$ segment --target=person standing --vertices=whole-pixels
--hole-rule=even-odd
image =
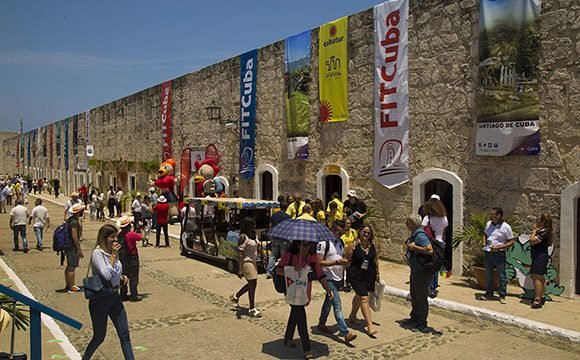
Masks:
[[[159,247],[161,231],[163,229],[165,241],[165,246],[170,247],[168,232],[168,225],[169,207],[166,197],[162,195],[158,197],[158,201],[154,208],[154,216],[156,219],[156,243],[155,247],[157,248]]]
[[[444,204],[440,199],[439,195],[433,194],[426,202],[423,209],[425,213],[422,222],[422,228],[425,229],[430,228],[435,240],[435,245],[439,246],[445,254],[445,234],[448,224],[448,220],[446,216],[446,209]],[[439,287],[438,280],[439,273],[437,271],[432,277],[429,286],[429,296],[433,298],[437,297],[439,292],[437,289]]]
[[[19,251],[19,242],[18,238],[19,234],[22,238],[23,246],[23,252],[26,253],[28,252],[27,240],[26,235],[26,224],[29,216],[28,209],[22,205],[24,201],[20,198],[15,201],[16,206],[11,210],[10,214],[10,218],[9,222],[10,228],[13,232],[14,247],[13,250],[15,251]]]
[[[157,203],[158,201],[158,195],[155,188],[154,187],[150,187],[152,188],[149,188],[149,196],[151,200],[151,209],[153,209]],[[152,218],[152,223],[151,227],[154,229],[156,229],[156,218],[154,215]]]
[[[149,245],[149,236],[152,226],[153,213],[152,211],[151,204],[149,196],[146,195],[143,200],[141,207],[142,218],[143,226],[143,233],[144,235],[142,239],[142,246],[145,247]]]
[[[297,193],[294,195],[293,202],[289,204],[286,212],[291,218],[295,219],[299,217],[303,212],[303,208],[305,204],[302,200],[302,197],[300,193]]]
[[[131,204],[131,208],[132,214],[134,218],[134,228],[136,229],[140,226],[140,222],[142,217],[141,200],[141,194],[137,192],[135,198]]]
[[[287,251],[290,245],[290,242],[286,240],[277,238],[272,238],[270,243],[271,247],[270,255],[268,261],[267,271],[266,272],[267,278],[272,278],[274,274],[276,261]],[[270,229],[272,229],[280,223],[285,220],[290,219],[290,216],[286,212],[288,206],[286,202],[282,201],[280,204],[280,211],[275,212],[270,218]]]
[[[327,205],[327,210],[326,208],[327,216],[327,222],[329,225],[330,228],[334,222],[337,221],[342,221],[344,218],[344,205],[340,198],[340,196],[337,192],[333,192],[331,196],[331,200]],[[331,211],[333,210],[331,206],[332,202],[336,204],[336,211]],[[334,214],[334,218],[329,219],[328,214],[332,212]]]
[[[339,329],[339,335],[344,338],[345,342],[348,343],[356,339],[357,335],[349,330],[343,316],[342,307],[339,291],[342,285],[344,266],[348,265],[349,261],[343,257],[345,246],[343,242],[337,235],[333,241],[326,241],[318,242],[316,248],[317,259],[325,274],[328,285],[333,294],[332,301],[329,297],[325,297],[322,307],[317,328],[324,333],[334,333],[325,325],[332,307],[334,310],[334,316]],[[341,224],[337,222],[333,226],[333,231],[337,234],[342,232]]]
[[[108,318],[110,318],[114,325],[121,344],[123,355],[125,360],[133,360],[134,356],[130,338],[127,314],[118,291],[121,284],[126,284],[128,280],[126,276],[122,274],[122,266],[118,258],[118,254],[121,247],[117,240],[117,230],[113,225],[105,224],[99,230],[97,236],[97,244],[91,256],[91,266],[92,274],[99,277],[104,285],[112,290],[110,294],[97,299],[89,300],[89,310],[91,318],[93,331],[93,336],[86,349],[81,360],[87,360],[91,358],[94,353],[103,342],[106,335]]]
[[[513,233],[510,225],[503,220],[503,208],[495,207],[490,210],[490,221],[487,222],[484,235],[484,241],[486,281],[486,294],[482,297],[478,297],[479,300],[489,300],[493,299],[494,285],[494,268],[496,268],[499,275],[499,302],[506,305],[507,283],[507,277],[505,273],[506,257],[506,250],[513,245],[516,238]]]
[[[71,240],[71,244],[65,251],[67,265],[64,272],[65,276],[65,289],[70,293],[75,293],[80,291],[79,287],[75,285],[75,271],[79,264],[79,260],[84,257],[80,244],[80,218],[84,212],[84,205],[77,203],[72,206],[71,210],[72,214],[66,221],[68,228],[68,235]]]
[[[116,207],[117,215],[119,217],[123,216],[122,215],[122,208],[123,192],[121,187],[118,187],[115,196]]]
[[[7,213],[6,208],[5,208],[8,190],[8,186],[4,185],[3,184],[0,188],[0,213]]]
[[[127,216],[123,216],[117,221],[117,226],[121,229],[118,235],[118,241],[121,245],[122,250],[119,252],[124,256],[119,256],[123,269],[122,273],[128,277],[129,281],[128,280],[129,288],[126,283],[121,285],[120,291],[121,299],[124,300],[129,300],[133,302],[141,301],[142,297],[139,294],[137,289],[139,282],[139,256],[137,247],[137,243],[143,239],[143,232],[138,233],[131,230],[131,218]],[[130,296],[128,296],[128,287],[130,291]]]
[[[53,182],[54,194],[55,198],[58,198],[59,194],[60,184],[60,180],[58,178],[54,178]]]
[[[114,190],[113,186],[110,186],[108,191],[107,192],[107,206],[109,213],[109,218],[114,218],[116,205],[116,200],[115,196],[116,194]]]
[[[433,249],[426,233],[421,227],[422,220],[419,215],[413,214],[407,217],[405,224],[411,235],[407,242],[407,257],[409,262],[410,272],[410,292],[412,307],[410,318],[406,319],[401,322],[405,325],[411,325],[416,331],[425,332],[430,332],[427,326],[428,308],[428,287],[431,275],[420,266],[433,254]]]
[[[360,321],[355,317],[360,309],[366,322],[366,332],[370,337],[374,337],[377,333],[371,318],[371,311],[369,303],[369,292],[374,291],[375,281],[380,281],[380,276],[378,262],[378,254],[373,241],[373,231],[369,225],[365,225],[360,229],[359,236],[359,241],[354,248],[351,260],[351,264],[347,279],[355,292],[352,303],[352,309],[348,319],[353,323],[357,323]]]
[[[238,271],[238,276],[241,280],[243,276],[247,282],[238,292],[230,296],[230,301],[237,306],[239,302],[239,298],[247,292],[249,299],[249,312],[250,317],[262,317],[261,312],[255,306],[255,294],[257,285],[258,273],[256,261],[257,261],[258,249],[260,245],[257,236],[255,229],[255,223],[253,218],[247,217],[240,220],[240,232],[238,252],[238,264],[240,264]]]
[[[105,200],[106,198],[104,193],[102,192],[99,193],[97,204],[97,220],[104,221],[105,219],[104,209],[105,207]]]
[[[358,230],[362,227],[363,223],[363,218],[367,213],[367,207],[364,201],[360,200],[357,196],[356,191],[351,189],[347,194],[347,199],[344,203],[344,212],[346,216],[352,221],[352,229]]]
[[[6,186],[7,191],[6,192],[6,202],[8,205],[12,205],[12,200],[14,193],[14,189],[12,185],[9,180]]]
[[[312,212],[317,221],[323,224],[325,224],[326,223],[324,207],[321,199],[317,198],[313,201],[312,206]]]
[[[339,235],[344,244],[345,252],[351,255],[354,248],[354,241],[358,238],[358,234],[356,230],[351,227],[352,221],[347,217],[344,222],[344,231]],[[350,285],[346,280],[348,277],[348,273],[349,269],[347,267],[343,272],[343,279],[340,289],[345,292],[350,292],[352,289]],[[342,221],[338,221],[334,223],[342,224]]]
[[[37,241],[36,249],[43,252],[43,233],[50,225],[50,219],[47,208],[42,205],[42,199],[38,198],[35,201],[35,208],[33,209],[29,218],[29,225],[33,224],[34,233],[35,233]]]
[[[532,233],[530,237],[532,262],[530,271],[534,287],[534,298],[530,308],[537,309],[542,308],[545,303],[545,296],[546,282],[545,277],[550,259],[548,252],[548,248],[553,244],[553,222],[550,213],[541,213],[538,217],[533,226]]]
[[[63,217],[65,222],[72,214],[71,210],[73,205],[78,204],[82,204],[82,200],[79,197],[77,192],[72,192],[70,196],[70,198],[65,204],[64,209],[64,213]]]

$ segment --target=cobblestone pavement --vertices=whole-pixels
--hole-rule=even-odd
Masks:
[[[302,358],[302,349],[287,349],[281,344],[289,309],[270,282],[260,275],[257,292],[257,307],[263,311],[263,318],[250,318],[247,313],[247,297],[242,297],[239,310],[234,308],[227,298],[245,283],[216,265],[179,255],[178,243],[172,242],[172,248],[139,248],[141,260],[140,282],[139,289],[146,299],[138,303],[125,303],[129,318],[132,341],[137,359],[247,359]],[[359,326],[353,329],[359,337],[349,346],[337,336],[318,333],[315,328],[324,296],[319,285],[315,286],[313,300],[307,308],[313,351],[317,357],[339,359],[440,358],[462,359],[547,357],[561,359],[577,359],[580,352],[580,345],[539,335],[513,327],[433,308],[430,313],[430,324],[444,335],[414,333],[399,326],[395,321],[408,317],[409,303],[402,299],[388,296],[384,298],[383,311],[372,314],[379,333],[377,339],[370,339]],[[59,293],[54,290],[64,287],[63,268],[59,264],[59,258],[50,250],[51,240],[46,239],[44,252],[32,250],[27,254],[12,251],[12,234],[8,226],[8,215],[0,214],[0,249],[4,252],[3,259],[17,274],[38,300],[82,322],[85,326],[79,331],[61,325],[62,330],[81,354],[93,335],[86,302],[82,294]],[[107,338],[93,358],[110,360],[123,358],[115,331],[110,322]],[[97,230],[103,223],[85,221],[82,246],[87,258],[94,246]],[[62,207],[49,203],[45,203],[51,214],[53,225],[62,219]],[[341,293],[344,311],[347,317],[351,307],[352,293]],[[81,282],[89,262],[86,257],[77,271],[77,283]],[[54,356],[54,347],[46,345],[44,349],[43,358]],[[29,247],[36,245],[32,228],[28,228]],[[27,334],[20,334],[18,344],[25,347]],[[333,329],[337,329],[332,313],[327,324]]]

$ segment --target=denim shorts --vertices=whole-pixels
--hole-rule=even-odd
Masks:
[[[79,265],[79,258],[78,256],[76,247],[73,246],[65,251],[67,266],[70,268],[77,268]]]

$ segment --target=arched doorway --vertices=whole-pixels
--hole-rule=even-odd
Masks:
[[[256,179],[254,185],[254,193],[256,198],[266,200],[276,200],[279,195],[278,182],[278,178],[279,174],[277,169],[273,166],[269,164],[260,164],[256,170]]]
[[[260,184],[261,182],[260,191],[260,199],[265,200],[273,200],[273,177],[272,173],[268,171],[265,171],[259,175],[260,177]]]
[[[560,213],[560,248],[559,252],[560,258],[560,267],[559,275],[560,285],[565,287],[562,295],[572,298],[577,294],[580,294],[580,268],[577,261],[580,257],[580,238],[578,232],[580,228],[580,182],[576,182],[561,192],[560,200],[561,204]]]
[[[453,259],[452,243],[453,225],[453,186],[449,183],[440,179],[429,180],[425,185],[425,187],[423,203],[429,199],[433,194],[437,194],[444,204],[447,211],[448,226],[445,233],[445,241],[446,245],[445,250],[445,258]]]
[[[428,169],[418,175],[413,180],[413,212],[417,210],[431,194],[437,193],[445,203],[445,197],[451,198],[450,205],[446,203],[447,210],[449,211],[448,217],[449,225],[447,231],[446,238],[451,239],[451,234],[461,229],[463,225],[463,181],[455,174],[446,170],[440,169]],[[452,264],[453,272],[457,275],[462,275],[463,269],[463,257],[462,244],[455,249],[451,249],[451,246],[446,247],[452,252]],[[444,196],[443,192],[447,193]]]
[[[330,164],[325,166],[320,170],[319,170],[316,176],[317,180],[317,198],[319,198],[323,201],[325,205],[331,200],[331,195],[334,191],[338,193],[342,200],[346,199],[346,194],[350,187],[350,179],[348,173],[339,165]]]
[[[326,208],[328,203],[332,200],[332,194],[335,193],[342,194],[342,180],[340,176],[336,175],[327,175],[324,179],[325,191],[323,195],[323,202]],[[339,199],[342,201],[345,199]]]

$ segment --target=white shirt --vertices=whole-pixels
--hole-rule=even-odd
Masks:
[[[122,199],[123,193],[123,191],[118,191],[115,196],[116,201],[120,203]]]
[[[189,210],[187,216],[188,219],[193,219],[196,217],[196,213],[195,206],[190,205],[189,208]],[[183,217],[183,223],[185,223],[186,213],[187,206],[186,206],[181,209],[182,219]]]
[[[514,236],[510,225],[503,221],[499,224],[494,224],[490,221],[488,221],[485,231],[487,237],[486,246],[500,246],[506,244],[510,239],[514,238]]]
[[[131,206],[131,210],[134,212],[138,212],[141,213],[141,204],[139,200],[138,199],[134,199]]]
[[[344,250],[341,242],[337,240],[336,243],[329,241],[329,249],[324,259],[328,261],[336,261],[341,259]],[[343,269],[342,265],[327,266],[322,267],[322,268],[328,280],[338,281],[342,280],[343,276]],[[316,254],[324,256],[326,248],[326,241],[322,241],[317,243]]]
[[[21,225],[26,225],[28,220],[29,215],[28,210],[27,208],[21,205],[18,205],[11,209],[10,216],[14,218],[13,219],[12,225],[14,226]]]
[[[49,218],[48,210],[43,206],[42,205],[38,205],[33,209],[31,213],[31,217],[33,218],[34,224],[33,222],[33,227],[44,228],[46,225],[47,221]]]
[[[422,227],[426,227],[430,224],[435,236],[436,240],[441,241],[439,242],[444,242],[444,233],[445,229],[448,225],[448,221],[446,216],[444,217],[431,217],[431,219],[428,215],[423,218]]]
[[[120,285],[120,279],[122,272],[122,267],[121,262],[117,259],[113,268],[110,263],[111,254],[109,254],[99,247],[97,247],[93,252],[91,258],[91,266],[93,275],[99,275],[103,279],[111,282],[113,287],[116,287]]]
[[[79,198],[78,197],[76,203],[75,201],[74,203],[72,199],[69,199],[65,204],[64,211],[65,209],[67,216],[67,218],[71,216],[72,215],[72,211],[71,210],[73,205],[76,204],[82,204],[82,200]]]

